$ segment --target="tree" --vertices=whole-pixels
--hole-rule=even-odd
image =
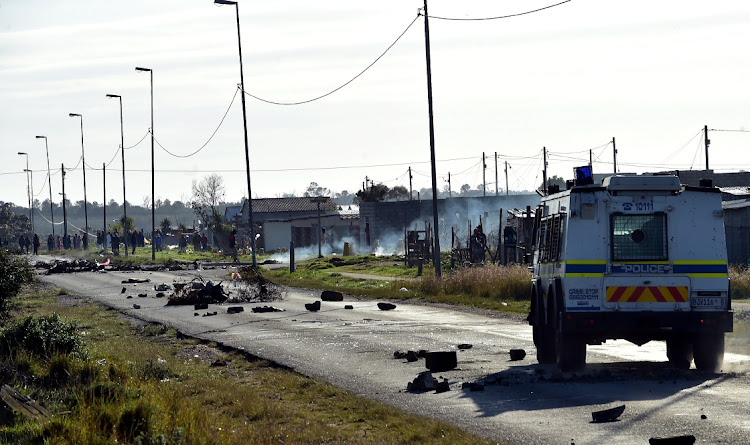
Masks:
[[[566,186],[565,180],[561,177],[554,175],[551,177],[547,178],[547,187],[549,188],[550,185],[558,185],[560,188],[560,190],[565,190]],[[539,191],[544,189],[544,184],[543,181],[539,187]]]
[[[170,229],[171,225],[171,221],[168,217],[164,217],[161,221],[159,226],[163,232],[161,233],[165,233]]]
[[[470,194],[471,190],[471,186],[470,186],[467,184],[463,184],[460,188],[460,194],[462,195],[466,195]]]
[[[346,190],[343,190],[342,192],[334,194],[334,200],[335,200],[337,204],[342,205],[351,204],[355,198],[355,195],[351,194]]]
[[[19,293],[23,284],[33,281],[34,277],[34,272],[27,260],[23,257],[14,255],[0,249],[0,326],[2,326],[2,322],[6,320],[12,307],[12,301]]]
[[[194,180],[192,187],[193,197],[191,203],[192,208],[194,212],[206,225],[213,232],[215,241],[221,244],[225,237],[228,239],[227,227],[224,223],[223,216],[220,212],[218,206],[223,200],[225,193],[223,182],[223,178],[217,174],[211,174],[199,182]]]
[[[11,207],[13,203],[6,203],[0,202],[0,237],[4,240],[13,241],[21,233],[29,233],[31,230],[31,224],[27,214],[18,214],[13,212]]]
[[[387,201],[391,201],[408,200],[409,198],[409,191],[403,186],[395,186],[387,191],[385,197]]]
[[[373,184],[372,186],[364,190],[361,190],[356,193],[357,202],[383,202],[388,191],[388,187],[382,184]]]
[[[333,194],[330,189],[320,186],[315,182],[311,182],[304,193],[304,197],[330,196]]]

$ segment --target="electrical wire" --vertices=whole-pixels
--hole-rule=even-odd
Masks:
[[[484,21],[502,19],[511,18],[530,14],[538,12],[552,8],[562,5],[571,1],[572,0],[565,0],[561,2],[536,9],[519,13],[512,14],[501,16],[478,18],[455,18],[436,16],[429,15],[429,19],[433,19],[451,21]]]
[[[333,94],[347,86],[361,76],[379,61],[383,57],[387,54],[390,50],[406,33],[410,29],[420,16],[418,13],[417,15],[401,34],[371,63],[351,79],[338,87],[322,95],[310,99],[292,102],[282,102],[264,99],[246,91],[243,93],[248,96],[265,103],[284,106],[299,105],[305,104],[322,99]]]
[[[726,129],[709,129],[709,131],[728,132],[733,132],[750,133],[750,130],[738,129],[740,130]]]
[[[661,161],[663,163],[669,162],[672,159],[679,153],[699,135],[703,132],[703,129],[700,129],[699,131],[680,147],[669,155],[669,156]]]
[[[187,158],[191,157],[195,155],[201,151],[209,144],[223,124],[236,98],[239,91],[239,86],[235,91],[235,93],[226,111],[220,121],[218,125],[209,138],[202,146],[193,152],[189,154],[185,155],[179,155],[171,152],[164,147],[156,138],[152,136],[157,145],[162,148],[165,152],[174,157],[179,158]]]
[[[125,151],[126,150],[132,149],[141,144],[150,133],[150,129],[149,129],[139,142],[134,145],[129,147],[125,147]]]

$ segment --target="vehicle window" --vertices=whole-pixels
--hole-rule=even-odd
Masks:
[[[654,214],[638,215],[613,214],[611,227],[612,251],[612,261],[668,260],[667,249],[666,216],[663,212]]]

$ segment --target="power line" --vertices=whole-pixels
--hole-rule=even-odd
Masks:
[[[738,129],[739,130],[727,129],[709,129],[709,131],[728,132],[735,132],[750,133],[750,130]]]
[[[555,4],[532,10],[519,13],[512,14],[501,16],[478,18],[455,18],[435,16],[430,15],[429,18],[433,19],[451,21],[485,21],[492,20],[503,19],[521,16],[531,14],[562,5],[571,1],[572,0],[566,0]]]
[[[185,155],[180,155],[173,153],[168,150],[154,137],[154,140],[165,152],[174,157],[181,158],[186,158],[194,156],[202,150],[209,144],[223,124],[234,102],[239,91],[239,86],[235,91],[235,93],[226,111],[223,116],[218,125],[209,138],[202,146],[193,152],[189,154]]]
[[[398,37],[377,58],[359,73],[351,79],[338,87],[322,95],[310,99],[293,102],[282,102],[265,99],[262,98],[245,91],[246,95],[262,102],[275,105],[281,105],[285,106],[306,104],[326,97],[340,90],[348,85],[361,76],[373,66],[399,41],[418,19],[421,16],[418,14],[414,19]]]

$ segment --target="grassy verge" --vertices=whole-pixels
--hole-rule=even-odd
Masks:
[[[173,330],[161,325],[134,325],[116,312],[93,303],[81,304],[79,300],[59,296],[62,291],[26,292],[20,299],[23,314],[35,317],[60,314],[55,330],[62,345],[75,336],[83,347],[65,352],[33,348],[28,345],[0,349],[2,382],[20,389],[56,415],[45,423],[18,418],[14,424],[0,427],[0,443],[67,443],[74,444],[137,443],[141,444],[258,443],[484,443],[480,439],[449,425],[406,413],[379,403],[353,395],[330,385],[233,352],[223,352],[214,345],[182,338]]]
[[[103,262],[108,258],[115,262],[122,264],[138,265],[143,264],[166,264],[176,262],[191,262],[195,261],[208,262],[232,262],[232,255],[225,255],[221,252],[207,251],[194,251],[191,246],[182,253],[177,249],[170,249],[165,247],[162,251],[155,252],[155,260],[152,260],[152,251],[150,246],[137,248],[134,255],[130,249],[126,258],[124,248],[120,248],[120,256],[115,256],[111,250],[99,250],[91,249],[87,252],[80,250],[60,250],[49,252],[45,250],[40,250],[40,254],[48,254],[73,257],[82,258]],[[252,256],[250,252],[240,251],[238,256],[239,262],[248,262],[252,261]],[[258,261],[262,261],[271,255],[261,255],[256,257]]]

